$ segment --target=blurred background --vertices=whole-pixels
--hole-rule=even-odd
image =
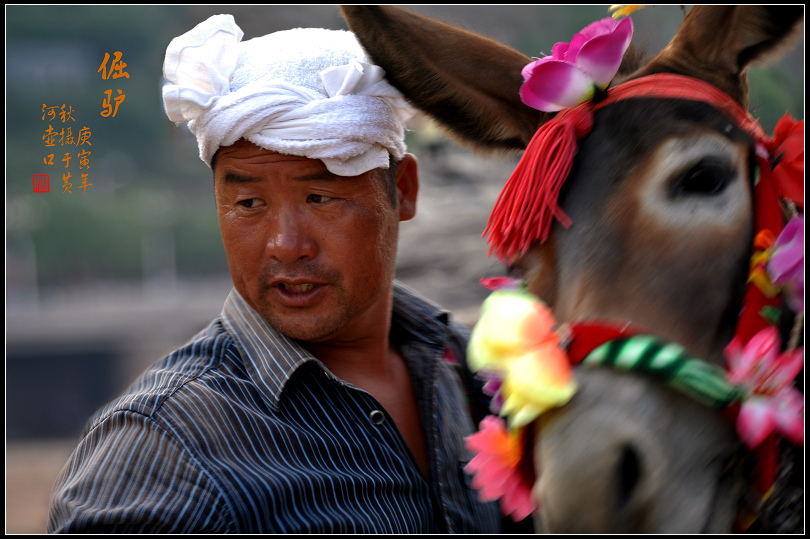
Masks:
[[[91,413],[121,390],[147,366],[179,346],[218,315],[231,286],[216,219],[211,172],[198,158],[196,142],[185,126],[177,127],[165,117],[161,98],[162,62],[168,42],[213,14],[232,13],[248,39],[279,30],[305,26],[346,29],[336,6],[6,6],[6,532],[39,534],[45,530],[49,490]],[[504,273],[497,261],[488,259],[481,232],[500,189],[516,164],[518,156],[479,156],[456,146],[427,120],[407,137],[410,150],[420,158],[422,187],[417,218],[402,225],[397,278],[451,310],[462,323],[473,325],[486,292],[477,280]],[[412,6],[414,10],[482,33],[535,57],[550,53],[553,43],[566,40],[590,22],[607,16],[607,6]],[[769,133],[783,112],[804,118],[804,36],[780,62],[751,72],[751,110]],[[635,40],[653,54],[667,44],[683,18],[682,6],[659,6],[634,13]],[[118,51],[128,78],[109,70]],[[33,185],[38,175],[49,175],[49,192]],[[63,174],[70,173],[71,192],[65,192]],[[48,130],[65,133],[48,140]],[[91,136],[82,142],[80,131]]]

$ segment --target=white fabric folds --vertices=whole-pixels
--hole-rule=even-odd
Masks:
[[[201,158],[210,168],[212,157],[220,147],[231,145],[241,138],[272,151],[322,160],[331,172],[344,176],[355,176],[376,168],[387,168],[389,152],[397,161],[405,154],[404,133],[406,123],[417,113],[384,78],[384,71],[370,60],[351,32],[309,28],[284,31],[242,42],[243,33],[231,15],[215,15],[169,43],[164,64],[164,76],[168,82],[162,90],[167,115],[173,122],[186,123],[197,138]]]

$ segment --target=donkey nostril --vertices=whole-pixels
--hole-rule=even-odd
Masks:
[[[638,483],[640,478],[640,463],[638,455],[635,449],[632,446],[628,445],[624,447],[619,463],[618,476],[618,490],[617,509],[620,510],[629,502]]]

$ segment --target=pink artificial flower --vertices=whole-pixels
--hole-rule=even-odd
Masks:
[[[767,265],[767,269],[772,281],[775,285],[781,285],[786,294],[786,300],[791,309],[797,313],[804,313],[804,217],[800,215],[789,222],[777,239],[772,249],[772,255]]]
[[[570,43],[560,42],[554,45],[551,56],[544,57],[525,66],[522,72],[525,81],[520,90],[521,98],[526,105],[542,111],[552,112],[575,106],[593,97],[596,88],[602,90],[606,89],[618,70],[625,52],[632,38],[633,26],[630,18],[623,18],[619,22],[609,17],[591,24],[575,35]]]
[[[514,521],[520,521],[527,517],[537,508],[531,496],[531,486],[525,482],[520,467],[523,444],[521,431],[508,431],[504,420],[493,416],[487,416],[480,422],[479,431],[466,439],[466,447],[477,455],[465,466],[465,471],[473,475],[472,486],[478,491],[481,501],[486,502],[500,500],[503,515],[511,515]]]
[[[791,384],[804,365],[803,347],[779,354],[780,338],[776,328],[768,327],[757,334],[743,347],[739,339],[735,337],[725,350],[729,371],[729,381],[747,388],[751,394],[743,401],[737,421],[737,429],[741,440],[750,448],[755,448],[772,432],[777,432],[792,442],[804,445],[804,424],[803,395]]]

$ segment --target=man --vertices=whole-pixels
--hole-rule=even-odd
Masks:
[[[187,123],[198,139],[201,158],[213,168],[215,198],[223,240],[234,285],[220,316],[185,346],[153,366],[118,399],[96,413],[58,480],[52,500],[49,531],[157,532],[170,533],[212,532],[477,533],[499,531],[498,508],[479,503],[462,469],[467,457],[462,440],[473,428],[462,386],[465,341],[440,310],[393,282],[399,221],[414,217],[418,184],[416,160],[404,151],[403,124],[413,112],[349,33],[304,28],[241,42],[242,33],[230,15],[218,15],[172,41],[166,55],[164,101],[169,119]]]

